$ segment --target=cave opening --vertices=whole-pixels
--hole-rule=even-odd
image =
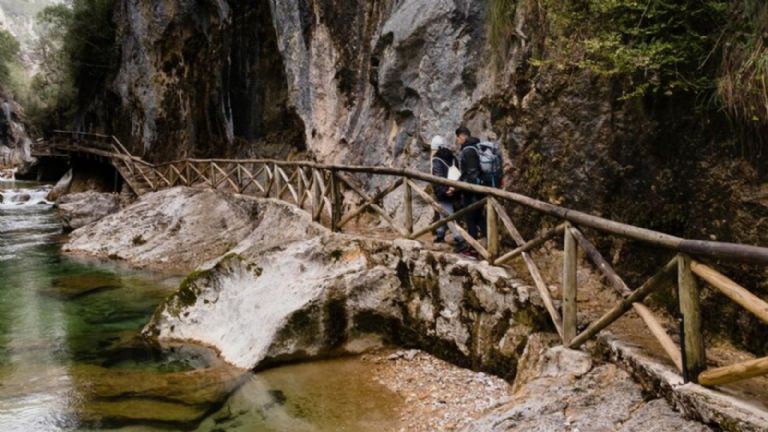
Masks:
[[[229,69],[224,75],[229,101],[227,108],[238,153],[253,156],[274,157],[285,156],[290,152],[305,151],[306,141],[303,122],[290,105],[287,79],[268,0],[239,0],[232,3],[232,18]]]

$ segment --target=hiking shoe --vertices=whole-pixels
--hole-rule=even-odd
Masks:
[[[474,259],[478,259],[478,253],[472,249],[469,249],[469,248],[459,253],[465,257]]]
[[[433,241],[433,243],[437,244],[441,243],[445,243],[445,238],[443,237],[435,237]]]
[[[461,253],[468,249],[468,246],[464,241],[457,243],[454,244],[454,253]]]

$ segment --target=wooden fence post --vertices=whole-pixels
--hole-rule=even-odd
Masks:
[[[279,167],[275,164],[273,168],[273,183],[275,190],[274,198],[280,200],[282,195],[282,179],[279,172]]]
[[[334,233],[340,231],[339,223],[341,219],[342,209],[341,191],[340,188],[341,186],[335,170],[331,170],[330,180],[331,196],[331,228]]]
[[[321,213],[320,211],[322,204],[322,192],[319,179],[321,175],[313,168],[311,169],[312,181],[312,208],[313,220],[319,221],[321,217]]]
[[[299,199],[296,205],[303,209],[303,205],[305,196],[304,172],[303,168],[299,166],[300,167],[296,167],[297,179],[297,192]]]
[[[410,237],[413,233],[413,228],[414,224],[413,217],[412,190],[407,178],[406,176],[403,183],[404,191],[404,215],[405,229]]]
[[[691,258],[681,253],[678,257],[678,282],[680,309],[683,319],[683,325],[684,341],[682,345],[685,352],[684,361],[684,366],[687,370],[687,376],[694,382],[698,382],[698,375],[706,369],[706,360],[704,344],[701,328],[701,323],[698,285],[691,269]]]
[[[563,277],[562,284],[563,288],[562,295],[563,301],[562,305],[563,323],[563,342],[567,347],[576,336],[577,332],[577,282],[576,278],[577,262],[577,248],[575,240],[570,229],[570,224],[567,224],[564,233]]]
[[[493,263],[495,259],[499,257],[499,241],[498,220],[495,208],[495,201],[493,198],[489,198],[486,203],[487,231],[486,235],[487,241],[487,249],[489,256],[489,262]]]

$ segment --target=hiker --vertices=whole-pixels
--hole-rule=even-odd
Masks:
[[[482,184],[482,174],[481,170],[479,149],[477,147],[480,141],[476,138],[472,137],[468,128],[461,127],[456,130],[456,142],[460,149],[459,166],[461,173],[460,181],[478,185]],[[482,207],[468,213],[465,217],[468,232],[475,240],[485,233],[486,224]],[[482,199],[480,194],[467,191],[463,191],[462,196],[462,204],[464,209]]]
[[[480,141],[477,145],[481,173],[480,180],[482,185],[495,188],[503,188],[503,182],[504,162],[502,153],[497,141],[489,139],[485,141]]]
[[[460,176],[456,159],[452,151],[448,147],[446,140],[441,136],[435,136],[431,142],[431,148],[433,152],[432,161],[432,175],[453,180],[458,180]],[[454,213],[454,201],[458,198],[458,194],[455,188],[439,184],[433,184],[433,188],[436,199],[440,205],[449,215]],[[454,252],[461,252],[465,250],[467,246],[457,229],[451,223],[450,228],[453,238]],[[445,241],[446,225],[442,225],[436,229],[434,243],[442,243]]]

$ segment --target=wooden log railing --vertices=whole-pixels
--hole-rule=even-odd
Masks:
[[[706,259],[748,264],[768,265],[768,248],[740,244],[685,239],[564,208],[509,191],[454,181],[403,168],[330,165],[304,161],[286,161],[265,159],[186,159],[153,165],[133,156],[114,137],[63,132],[57,149],[64,151],[88,151],[96,155],[111,158],[123,166],[134,182],[143,182],[152,190],[176,186],[203,187],[282,200],[307,210],[315,221],[325,224],[334,231],[341,231],[365,216],[373,216],[400,237],[418,240],[438,228],[446,225],[459,234],[480,256],[491,264],[504,266],[516,258],[522,259],[555,329],[567,347],[578,348],[631,310],[639,316],[677,369],[693,381],[712,386],[768,374],[768,357],[707,370],[706,354],[701,325],[698,281],[705,282],[762,320],[768,323],[768,303],[701,261]],[[590,228],[601,234],[629,239],[669,252],[675,256],[659,271],[634,291],[629,287],[583,233],[583,228]],[[581,330],[578,324],[578,284],[577,269],[580,249],[619,297],[619,303]],[[683,333],[680,347],[673,341],[659,318],[642,302],[651,293],[676,282]],[[533,258],[532,251],[563,235],[563,266],[559,307]],[[519,205],[562,222],[529,241],[523,239],[503,204]],[[426,189],[425,184],[449,186],[464,193],[478,194],[481,198],[471,205],[451,214],[445,211]],[[458,221],[476,211],[485,211],[486,222],[485,244],[469,235]],[[417,223],[414,205],[418,202],[433,209],[440,219],[431,223]],[[374,178],[384,178],[383,188],[372,191],[364,186]],[[388,198],[399,204],[394,211],[383,203]],[[355,174],[367,175],[366,183],[357,179]]]

